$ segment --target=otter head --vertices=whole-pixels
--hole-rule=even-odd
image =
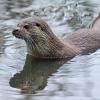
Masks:
[[[57,48],[60,49],[62,48],[62,45],[57,37],[55,36],[50,28],[46,22],[38,17],[32,16],[34,17],[29,17],[24,19],[18,24],[16,29],[14,29],[12,33],[13,33],[14,36],[18,38],[23,39],[25,40],[27,45],[28,53],[29,54],[35,57],[40,58],[55,57],[57,50]],[[58,53],[57,55],[59,56]]]

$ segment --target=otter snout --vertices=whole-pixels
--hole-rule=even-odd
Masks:
[[[12,33],[15,37],[19,38],[23,38],[20,32],[20,30],[21,29],[17,28],[13,30]]]
[[[14,29],[12,32],[13,35],[16,35],[17,34],[19,30],[18,29]]]

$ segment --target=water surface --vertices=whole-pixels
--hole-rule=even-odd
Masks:
[[[0,81],[0,100],[68,100],[100,100],[100,67],[99,69],[100,63],[100,50],[97,50],[96,52],[89,55],[78,56],[68,61],[39,61],[33,60],[31,56],[26,56],[27,52],[25,42],[22,40],[16,39],[11,33],[14,28],[19,21],[23,18],[27,17],[28,16],[36,15],[46,20],[57,36],[60,38],[81,27],[87,27],[94,17],[99,13],[100,9],[100,1],[98,0],[44,0],[0,0],[0,10],[1,8],[0,15]]]

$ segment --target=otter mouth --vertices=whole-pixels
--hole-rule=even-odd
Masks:
[[[13,30],[12,34],[17,38],[22,39],[26,38],[25,37],[21,35],[19,30],[18,29],[14,29],[16,30]]]

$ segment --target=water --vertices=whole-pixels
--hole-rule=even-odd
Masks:
[[[31,56],[26,56],[27,50],[26,51],[26,46],[23,40],[16,39],[11,33],[13,29],[20,20],[25,17],[35,15],[39,16],[48,22],[48,23],[58,37],[60,38],[81,27],[87,27],[88,25],[94,17],[94,16],[98,14],[100,10],[100,1],[98,0],[43,0],[0,0],[0,10],[1,8],[0,15],[0,81],[0,100],[100,100],[100,67],[99,69],[100,61],[100,50],[98,50],[94,53],[90,54],[91,55],[78,56],[68,61],[37,61],[33,60]]]

